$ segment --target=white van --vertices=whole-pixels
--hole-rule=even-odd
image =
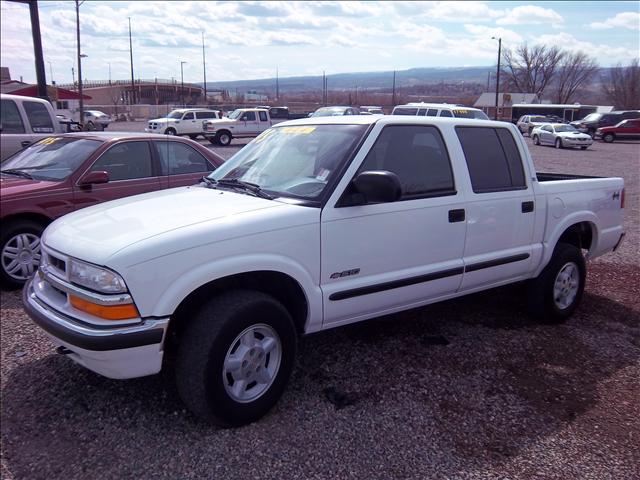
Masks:
[[[61,125],[50,103],[43,99],[38,98],[6,94],[1,94],[0,143],[0,160],[3,160],[14,153],[47,136],[57,133],[62,133],[66,130]]]
[[[466,118],[489,120],[487,116],[482,110],[478,109],[454,104],[434,103],[410,103],[393,107],[392,115],[430,116]]]

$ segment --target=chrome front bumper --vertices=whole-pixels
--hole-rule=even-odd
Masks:
[[[46,304],[34,292],[34,282],[42,281],[38,275],[26,282],[23,292],[23,301],[24,309],[34,321],[38,325],[46,332],[56,346],[62,346],[71,352],[67,355],[78,363],[95,372],[111,378],[133,378],[158,373],[162,367],[163,343],[169,321],[169,318],[151,319],[144,319],[133,325],[119,325],[115,326],[91,325],[68,316]]]

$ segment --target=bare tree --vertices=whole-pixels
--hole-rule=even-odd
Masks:
[[[566,53],[557,70],[556,89],[555,99],[557,103],[562,104],[570,103],[579,88],[588,83],[599,69],[595,59],[583,52],[576,52],[574,53]]]
[[[631,64],[625,67],[620,64],[610,70],[609,78],[604,81],[603,85],[603,89],[608,100],[614,105],[616,109],[640,109],[640,68],[638,59],[634,59]]]
[[[550,47],[539,45],[530,47],[525,43],[512,50],[506,48],[503,53],[504,71],[507,79],[506,83],[512,88],[521,93],[534,93],[541,96],[552,81],[557,73],[558,66],[565,56],[564,52],[556,46]]]

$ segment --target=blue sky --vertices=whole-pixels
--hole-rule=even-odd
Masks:
[[[107,79],[110,63],[112,79],[129,79],[129,53],[127,16],[132,19],[135,78],[180,78],[180,61],[188,62],[184,65],[184,81],[202,81],[202,36],[204,31],[207,60],[207,81],[273,77],[277,66],[280,76],[312,75],[351,72],[433,67],[484,66],[495,65],[498,44],[490,37],[500,36],[506,48],[525,42],[560,46],[569,50],[582,50],[594,56],[601,66],[611,66],[638,57],[640,48],[640,2],[354,2],[200,2],[86,1],[80,8],[82,50],[88,57],[83,62],[83,77],[92,80]],[[39,9],[47,80],[51,70],[57,83],[70,83],[75,62],[75,7],[73,1],[41,1]],[[26,82],[36,80],[28,5],[0,1],[1,64],[10,68],[13,78],[23,77]]]

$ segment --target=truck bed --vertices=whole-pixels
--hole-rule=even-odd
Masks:
[[[555,173],[537,172],[536,175],[539,182],[544,182],[566,180],[591,179],[605,178],[607,177],[590,176],[569,174],[559,173]]]

